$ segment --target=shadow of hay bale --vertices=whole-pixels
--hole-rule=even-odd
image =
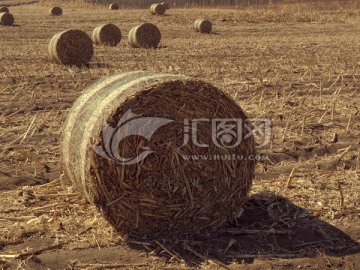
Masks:
[[[284,258],[289,259],[295,259],[313,257],[320,253],[336,257],[350,255],[360,252],[360,244],[339,229],[309,214],[306,209],[297,206],[287,199],[279,196],[264,194],[256,194],[249,198],[245,204],[242,216],[235,221],[226,225],[223,229],[211,235],[204,235],[200,232],[196,232],[191,235],[183,235],[175,239],[153,239],[150,245],[158,256],[172,257],[158,243],[174,254],[178,254],[178,259],[184,260],[189,266],[202,266],[205,260],[211,260],[220,264],[230,264],[235,261],[250,263],[259,258],[268,259]],[[143,250],[139,243],[129,241],[129,246],[135,249]]]

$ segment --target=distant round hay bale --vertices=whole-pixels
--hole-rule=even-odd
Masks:
[[[9,11],[8,7],[4,6],[1,6],[0,9],[0,13],[5,12],[9,12]]]
[[[195,31],[202,33],[210,33],[212,29],[212,23],[208,20],[199,19],[194,22],[194,27]]]
[[[109,5],[109,9],[112,10],[119,10],[119,5],[117,3],[113,3]]]
[[[13,15],[7,12],[3,12],[1,13],[0,14],[0,23],[5,26],[12,26],[14,23],[14,19]]]
[[[161,4],[152,4],[150,7],[150,13],[153,15],[162,15],[164,14],[166,10],[164,6]]]
[[[164,10],[169,10],[170,8],[170,4],[167,2],[162,2],[161,5],[166,9]]]
[[[56,62],[61,64],[70,65],[75,65],[79,66],[88,64],[92,57],[93,53],[93,44],[91,38],[84,32],[80,30],[73,29],[69,30],[66,30],[57,34],[53,36],[49,43],[49,47],[48,48],[50,57]]]
[[[93,30],[92,37],[93,42],[97,45],[101,44],[111,46],[116,46],[120,43],[122,36],[120,29],[115,25],[113,24],[106,24],[97,27]]]
[[[56,7],[52,7],[49,12],[51,14],[49,15],[56,16],[61,16],[63,12],[61,7],[55,6]]]
[[[144,23],[142,24],[137,26],[131,29],[128,37],[130,46],[134,48],[154,48],[158,47],[159,44],[161,39],[161,33],[159,29],[154,25],[150,23]]]
[[[214,140],[229,143],[233,137],[230,131],[224,133],[217,130],[223,125],[213,126],[214,121],[230,121],[235,126],[244,130],[247,117],[243,111],[227,94],[207,83],[186,76],[180,75],[136,71],[116,74],[105,78],[86,89],[74,104],[63,127],[61,135],[61,157],[65,172],[73,184],[89,201],[100,209],[105,218],[118,230],[131,236],[144,238],[182,233],[216,230],[227,221],[235,219],[241,212],[241,207],[249,191],[254,173],[255,161],[249,157],[255,154],[255,146],[253,136],[245,137],[245,132],[237,132],[240,142],[233,147],[215,145]],[[189,133],[197,131],[198,141],[209,146],[198,145]],[[207,155],[208,159],[188,159],[197,155]],[[194,126],[197,119],[203,119]]]

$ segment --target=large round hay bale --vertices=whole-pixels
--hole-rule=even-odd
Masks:
[[[50,57],[56,62],[67,65],[75,65],[79,66],[88,64],[92,57],[93,53],[93,44],[91,38],[84,32],[80,30],[74,29],[66,30],[57,34],[53,36],[49,43],[49,47],[48,48]]]
[[[199,19],[194,22],[194,27],[195,31],[202,33],[210,33],[212,29],[212,23],[208,20]]]
[[[153,15],[162,15],[164,14],[166,10],[164,6],[161,4],[152,4],[150,7],[150,13]]]
[[[109,76],[86,89],[74,104],[62,129],[61,142],[61,156],[66,174],[73,184],[89,201],[100,209],[105,218],[118,230],[131,236],[143,238],[168,235],[176,233],[205,231],[217,229],[227,221],[235,219],[241,212],[241,207],[251,186],[255,163],[252,159],[246,158],[255,154],[254,138],[238,130],[245,130],[246,116],[242,109],[226,94],[210,84],[180,75],[136,71]]]
[[[119,10],[119,5],[117,3],[113,3],[109,5],[109,9],[112,10]]]
[[[164,10],[169,10],[170,8],[170,4],[167,2],[162,2],[161,5],[166,9]]]
[[[93,42],[97,45],[101,44],[111,46],[116,46],[120,43],[122,35],[120,30],[116,25],[112,24],[106,24],[97,27],[93,30],[92,37]]]
[[[55,6],[56,7],[52,7],[49,12],[51,14],[49,15],[56,16],[61,16],[63,12],[61,7]]]
[[[5,26],[12,26],[14,23],[14,19],[13,15],[7,12],[3,12],[1,13],[0,14],[0,23]]]
[[[0,9],[0,13],[5,12],[9,12],[9,11],[8,7],[4,6],[1,6]]]
[[[161,39],[161,33],[159,29],[154,25],[150,23],[144,23],[142,24],[137,26],[131,29],[128,37],[130,46],[134,48],[154,48],[158,47],[159,44]]]

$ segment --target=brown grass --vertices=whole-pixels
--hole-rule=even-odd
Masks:
[[[10,7],[21,27],[2,27],[0,43],[0,153],[1,217],[0,236],[1,256],[33,251],[60,243],[62,248],[46,251],[28,259],[0,258],[0,267],[34,269],[44,268],[57,269],[145,268],[152,269],[219,269],[212,259],[214,253],[220,258],[229,258],[225,263],[231,269],[277,269],[281,270],[343,268],[355,270],[360,263],[359,254],[351,254],[346,251],[350,245],[339,243],[332,232],[319,226],[318,222],[329,224],[341,230],[355,241],[359,239],[359,195],[360,151],[358,143],[360,135],[359,95],[360,53],[360,30],[359,1],[354,1],[354,7],[340,2],[320,1],[313,5],[307,2],[233,8],[207,8],[171,9],[171,16],[158,17],[149,14],[148,8],[111,12],[103,6],[64,1],[60,2],[67,14],[58,18],[44,17],[49,7],[60,4],[53,2]],[[251,213],[245,211],[238,224],[230,226],[232,234],[221,235],[214,239],[201,235],[196,239],[179,239],[176,245],[165,240],[158,242],[176,256],[169,255],[159,244],[138,241],[132,243],[142,251],[130,249],[122,236],[116,233],[96,208],[88,204],[73,188],[67,177],[62,174],[59,143],[61,125],[67,117],[69,109],[85,88],[104,76],[120,71],[131,71],[146,70],[162,73],[180,73],[204,80],[225,91],[252,117],[268,117],[272,122],[271,143],[257,152],[268,158],[257,163],[251,192],[252,201],[243,207],[254,209]],[[116,22],[125,34],[138,22],[147,21],[157,25],[162,33],[162,48],[155,50],[134,50],[126,43],[120,43],[116,49],[100,45],[91,61],[92,69],[52,64],[47,53],[48,39],[60,29],[79,28],[90,34],[96,25],[102,25],[110,21]],[[188,29],[198,17],[211,20],[218,35],[200,35]],[[264,192],[285,197],[298,207],[292,207],[277,198],[269,199],[261,196]],[[272,215],[262,220],[256,219],[263,211]],[[176,257],[183,259],[197,257],[186,264],[178,261]],[[334,134],[338,134],[338,142],[333,142]],[[35,263],[37,257],[42,264]],[[249,217],[249,223],[242,222]],[[243,235],[238,239],[236,233]],[[142,263],[147,266],[135,266]]]
[[[53,36],[49,43],[49,54],[52,60],[60,64],[71,65],[75,65],[79,66],[88,64],[92,57],[93,53],[93,48],[92,41],[88,35],[84,32],[76,29],[66,30],[57,34]]]

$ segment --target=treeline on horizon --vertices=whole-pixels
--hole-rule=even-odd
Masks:
[[[101,4],[118,3],[122,7],[147,7],[154,3],[164,2],[168,2],[172,6],[176,7],[207,6],[240,6],[263,5],[285,3],[321,3],[338,2],[336,3],[347,5],[347,4],[358,3],[359,0],[86,0],[89,2],[93,2]]]
[[[121,6],[128,7],[147,7],[154,3],[168,2],[172,6],[176,7],[197,6],[220,6],[227,5],[236,6],[253,5],[268,4],[272,2],[278,2],[283,0],[88,0],[98,3],[102,4],[117,3]]]

